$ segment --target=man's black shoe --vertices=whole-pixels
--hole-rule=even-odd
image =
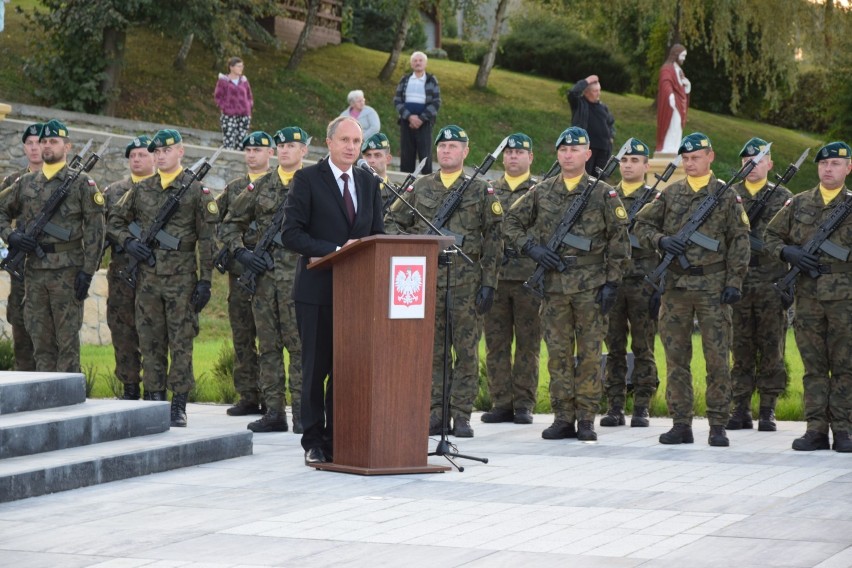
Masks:
[[[137,383],[124,383],[123,395],[121,396],[121,400],[139,400],[141,393],[140,385],[137,381]]]
[[[759,410],[758,427],[758,431],[776,431],[777,429],[774,408],[770,407],[761,407]]]
[[[631,419],[630,427],[649,427],[650,424],[649,419],[649,411],[647,407],[634,407],[633,414]]]
[[[807,430],[803,436],[794,440],[792,444],[792,449],[798,451],[807,451],[826,450],[830,449],[828,435],[817,431]]]
[[[490,411],[484,413],[481,417],[481,421],[485,423],[490,423],[513,422],[514,418],[514,412],[510,409],[502,409],[494,408]]]
[[[534,419],[532,413],[529,409],[520,409],[514,412],[513,422],[516,424],[532,424]]]
[[[284,432],[288,431],[288,426],[286,418],[286,413],[280,413],[276,411],[270,410],[259,419],[247,425],[247,429],[257,433],[272,432]]]
[[[308,449],[305,453],[305,465],[325,463],[328,461],[322,450],[318,447]]]
[[[594,430],[593,420],[579,420],[577,427],[577,439],[580,441],[597,441],[597,435]]]
[[[711,425],[708,440],[709,446],[720,447],[728,447],[730,443],[726,433],[725,427],[721,425]]]
[[[725,428],[732,430],[747,429],[753,429],[753,421],[751,413],[750,404],[747,402],[742,402],[737,405],[730,418]]]
[[[257,402],[252,402],[241,398],[237,403],[226,410],[227,415],[231,416],[235,416],[258,415],[263,414]]]
[[[452,434],[457,437],[464,438],[470,438],[474,437],[474,432],[470,424],[469,418],[460,416],[456,416],[453,421],[453,425]]]
[[[852,441],[847,431],[835,431],[833,434],[833,444],[832,448],[837,452],[844,453],[852,452]]]
[[[626,422],[622,407],[614,406],[607,410],[606,414],[600,419],[600,426],[605,427],[623,426]]]
[[[691,426],[687,424],[679,423],[675,423],[671,430],[659,436],[659,442],[662,444],[679,444],[692,443],[694,442],[694,438]]]
[[[186,406],[188,398],[188,393],[174,393],[171,403],[171,419],[170,423],[171,427],[187,427],[187,421]]]
[[[442,421],[440,415],[431,414],[429,424],[429,436],[437,436],[441,435],[442,425]]]
[[[542,438],[552,440],[570,438],[576,438],[577,434],[573,422],[569,422],[564,420],[556,419],[552,424],[542,432]]]

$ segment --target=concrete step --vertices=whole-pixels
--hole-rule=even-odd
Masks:
[[[83,374],[73,373],[19,372],[9,371],[2,371],[0,375],[0,415],[80,404],[86,401],[86,386]]]
[[[170,427],[170,403],[164,402],[109,400],[92,399],[83,404],[4,415],[0,415],[0,459],[40,453],[165,432]]]

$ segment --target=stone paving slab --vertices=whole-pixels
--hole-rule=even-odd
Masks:
[[[705,420],[695,420],[695,445],[660,446],[655,439],[670,427],[670,420],[653,418],[651,428],[597,428],[600,442],[546,441],[539,436],[553,416],[536,416],[534,425],[484,424],[474,415],[475,439],[450,439],[462,453],[489,458],[488,465],[459,459],[466,471],[445,474],[363,477],[318,471],[305,467],[298,436],[291,433],[255,434],[254,455],[0,505],[0,564],[26,566],[92,566],[116,568],[299,566],[513,567],[517,566],[644,567],[852,567],[852,457],[829,451],[806,453],[792,452],[789,444],[804,431],[802,423],[779,423],[779,432],[730,431],[731,448],[712,448],[705,444],[709,428]],[[220,405],[189,405],[189,429],[244,428],[249,418],[227,417]],[[434,456],[431,463],[447,463]]]

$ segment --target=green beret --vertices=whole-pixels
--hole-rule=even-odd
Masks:
[[[390,149],[389,141],[387,137],[384,133],[379,132],[373,135],[366,140],[362,146],[362,153],[370,150],[383,149],[389,151]]]
[[[38,137],[44,125],[43,123],[38,122],[32,124],[26,128],[21,137],[22,143],[26,143],[27,137],[34,136]]]
[[[68,129],[63,123],[55,119],[53,119],[43,124],[39,136],[39,140],[46,138],[57,137],[68,138]]]
[[[637,138],[633,137],[630,140],[630,145],[629,149],[624,155],[639,155],[647,157],[649,156],[649,150],[648,146],[644,142]]]
[[[849,145],[841,141],[835,141],[823,146],[817,153],[813,162],[818,162],[825,159],[834,158],[850,159],[852,156],[852,150]]]
[[[460,127],[456,125],[449,125],[441,128],[435,141],[435,145],[443,141],[453,141],[468,142],[469,139],[465,131]]]
[[[291,142],[298,142],[307,145],[310,139],[308,133],[298,126],[291,126],[280,129],[274,134],[274,140],[276,144],[281,144]]]
[[[247,147],[261,147],[272,148],[272,136],[263,131],[256,131],[249,134],[241,141],[240,148],[243,150]]]
[[[171,146],[182,142],[181,134],[177,130],[171,129],[162,129],[155,134],[148,145],[147,148],[149,152],[153,152],[157,148]]]
[[[532,151],[532,139],[525,134],[519,132],[509,135],[506,148],[511,149],[516,149]]]
[[[758,137],[752,137],[743,147],[739,155],[741,157],[752,157],[757,155],[769,145],[768,142]]]
[[[146,135],[142,135],[133,139],[130,143],[126,145],[125,150],[125,157],[128,158],[132,150],[137,149],[147,149],[151,141],[150,137]]]
[[[582,145],[589,145],[590,141],[589,136],[586,130],[580,127],[573,126],[564,130],[557,139],[555,146],[557,148],[563,145],[569,146]]]
[[[702,149],[712,149],[711,143],[708,137],[704,134],[700,132],[694,132],[683,138],[678,150],[678,154],[690,153]]]

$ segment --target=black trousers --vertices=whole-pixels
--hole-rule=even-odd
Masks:
[[[333,361],[333,306],[308,304],[296,301],[295,305],[296,315],[302,347],[302,377],[301,416],[304,430],[301,442],[302,447],[306,450],[318,447],[329,457],[333,452],[333,383],[332,379]],[[328,376],[327,386],[325,380]]]
[[[596,176],[598,175],[596,169],[597,168],[603,169],[604,168],[612,153],[610,149],[591,148],[592,155],[585,165],[586,171],[589,175]]]
[[[405,172],[413,172],[418,162],[424,158],[428,159],[420,174],[428,174],[432,173],[432,159],[431,155],[432,145],[432,123],[427,121],[422,124],[418,129],[411,129],[407,120],[400,120],[400,171]]]

